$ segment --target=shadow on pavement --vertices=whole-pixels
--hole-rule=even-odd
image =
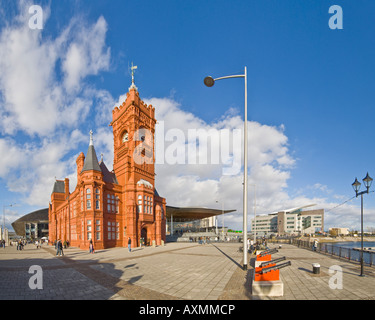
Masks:
[[[134,264],[130,264],[121,270],[117,269],[113,263],[99,263],[96,257],[83,259],[71,259],[66,255],[56,257],[56,250],[52,247],[42,247],[42,249],[35,249],[31,248],[20,252],[13,248],[9,248],[2,258],[0,262],[0,288],[0,300],[103,300],[114,299],[137,300],[169,300],[174,298],[137,285],[137,283],[144,275],[139,275],[132,277],[126,281],[120,278],[131,268],[139,268]],[[76,252],[70,252],[70,256]],[[9,254],[9,258],[5,254]]]

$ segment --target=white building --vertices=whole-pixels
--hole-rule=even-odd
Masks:
[[[337,227],[333,228],[329,228],[329,233],[330,235],[334,235],[338,236],[342,235],[344,236],[349,234],[349,230],[348,228],[344,228]]]
[[[5,233],[4,231],[3,233],[3,228],[4,227],[0,226],[0,240],[1,242],[4,238],[6,245],[6,246],[9,245],[9,240],[8,229],[6,228],[4,228]]]
[[[251,221],[251,230],[258,235],[276,234],[281,235],[303,234],[308,233],[323,232],[324,228],[324,209],[310,210],[302,211],[303,208],[314,206],[314,204],[300,207],[283,210],[266,215],[262,215],[256,216],[255,223],[254,222],[254,217]]]

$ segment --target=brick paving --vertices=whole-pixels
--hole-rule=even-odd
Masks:
[[[252,262],[254,256],[249,255],[248,271],[242,270],[243,253],[239,251],[240,243],[216,243],[201,245],[194,243],[167,243],[165,246],[138,248],[129,253],[127,248],[116,248],[101,250],[91,254],[76,248],[66,248],[64,257],[56,257],[54,248],[47,245],[37,250],[34,245],[27,245],[23,251],[17,251],[15,247],[0,248],[0,300],[163,300],[328,300],[375,300],[375,268],[365,268],[366,277],[360,277],[358,264],[334,258],[330,256],[285,244],[272,258],[285,256],[293,265],[280,270],[281,278],[284,284],[284,295],[280,297],[256,297],[251,295],[251,287],[253,272]],[[28,272],[31,265],[39,265],[43,271],[43,289],[30,289],[29,280],[32,275]],[[329,286],[332,275],[328,269],[333,266],[342,267],[343,289],[333,289]],[[312,273],[312,263],[320,263],[322,272],[318,275]]]

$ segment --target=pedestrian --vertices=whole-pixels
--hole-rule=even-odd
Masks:
[[[61,240],[60,239],[59,245],[60,251],[60,255],[64,255],[63,248],[63,244]]]
[[[89,251],[90,253],[94,253],[94,246],[92,240],[91,238],[89,246]]]
[[[250,242],[250,252],[253,253],[254,251],[254,242],[252,239]]]
[[[63,245],[61,240],[59,239],[57,242],[57,251],[56,255],[60,256],[63,255],[64,255],[63,250]]]
[[[130,253],[131,251],[131,239],[129,236],[128,241],[128,249]]]
[[[56,254],[57,257],[60,253],[60,251],[59,242],[60,240],[58,239],[55,244]]]
[[[316,251],[317,249],[318,243],[319,242],[315,239],[313,243],[313,251]]]

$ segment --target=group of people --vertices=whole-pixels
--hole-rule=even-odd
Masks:
[[[24,246],[26,245],[26,241],[25,240],[21,240],[21,239],[17,241],[17,250],[23,250]]]
[[[251,239],[247,239],[247,248],[249,253],[254,253],[258,250],[263,249],[261,248],[266,248],[267,250],[267,240],[264,238],[260,240],[258,240],[254,243],[255,242]]]
[[[55,242],[56,256],[62,256],[64,255],[63,250],[63,244],[61,240],[59,239]]]

